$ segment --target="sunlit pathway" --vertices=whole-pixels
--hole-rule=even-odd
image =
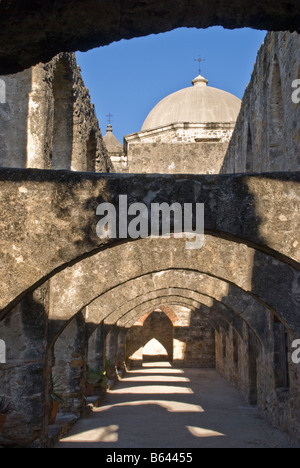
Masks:
[[[55,448],[192,448],[198,447],[211,448],[262,448],[291,447],[288,436],[269,425],[265,420],[260,417],[256,408],[247,405],[239,393],[214,370],[188,369],[177,369],[168,364],[149,364],[140,369],[132,371],[119,383],[115,389],[107,394],[103,406],[95,410],[91,416],[79,421],[68,436],[57,444]]]

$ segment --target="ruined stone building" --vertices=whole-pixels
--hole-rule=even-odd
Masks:
[[[222,171],[224,173],[254,173],[284,171],[299,171],[300,163],[300,110],[298,104],[292,100],[292,95],[295,90],[292,86],[294,81],[300,79],[300,63],[299,38],[298,34],[281,33],[283,34],[268,34],[258,54],[251,80],[246,90],[243,100],[242,108],[231,140]]]
[[[9,75],[5,77],[6,89],[6,103],[0,107],[0,167],[11,167],[94,172],[109,172],[113,169],[104,144],[93,104],[91,102],[88,89],[84,85],[74,54],[62,53],[53,58],[49,63],[37,65],[15,75]]]
[[[167,359],[182,367],[215,368],[238,389],[247,401],[257,406],[266,419],[300,440],[300,366],[292,360],[293,342],[300,338],[299,273],[300,269],[299,228],[300,207],[299,166],[300,105],[292,100],[292,82],[300,77],[299,7],[297,1],[278,2],[274,8],[263,3],[209,1],[175,2],[170,13],[169,2],[138,2],[130,0],[120,9],[112,2],[101,2],[101,9],[95,11],[95,2],[75,0],[57,11],[56,2],[32,2],[25,12],[21,2],[6,0],[0,4],[0,72],[6,86],[6,98],[0,109],[0,393],[12,406],[0,435],[0,445],[47,447],[53,444],[52,408],[57,378],[63,403],[59,411],[60,429],[84,415],[87,403],[89,369],[108,365],[109,380],[116,379],[126,368],[153,358]],[[226,27],[251,27],[271,30],[258,54],[252,77],[242,102],[218,90],[210,91],[205,79],[198,77],[191,89],[181,91],[161,102],[163,119],[174,100],[194,92],[211,93],[222,107],[216,111],[205,107],[200,121],[192,116],[160,121],[155,108],[149,115],[141,132],[126,137],[127,161],[109,129],[103,140],[89,93],[83,82],[72,51],[106,44],[118,39],[165,31],[181,26],[205,27],[217,23]],[[118,204],[119,195],[127,195],[129,205],[136,203],[205,203],[205,244],[200,250],[186,250],[185,239],[175,235],[130,239],[123,236],[99,238],[97,234],[97,207],[102,203]]]

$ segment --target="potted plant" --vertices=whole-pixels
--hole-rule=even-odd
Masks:
[[[107,378],[107,372],[105,368],[101,368],[95,369],[88,367],[87,374],[87,392],[88,396],[92,396],[94,392],[94,386],[100,383],[101,388],[105,388],[106,389],[108,379]]]
[[[56,377],[53,380],[52,392],[51,393],[52,404],[52,408],[50,416],[49,424],[52,425],[55,423],[59,408],[61,404],[64,404],[64,401],[60,394],[63,390],[61,386],[60,385],[60,379]]]
[[[108,380],[114,380],[116,377],[116,369],[112,362],[110,360],[106,360],[105,367],[106,373]]]
[[[7,416],[11,411],[11,404],[8,398],[3,396],[1,397],[0,398],[0,435],[2,432],[2,430],[6,420]]]

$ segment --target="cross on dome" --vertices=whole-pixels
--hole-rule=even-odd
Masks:
[[[201,62],[206,61],[206,59],[202,59],[200,55],[199,54],[198,59],[195,59],[193,60],[199,63],[199,75],[201,75]]]
[[[107,115],[105,116],[109,119],[107,119],[109,126],[111,124],[113,115],[110,113]]]

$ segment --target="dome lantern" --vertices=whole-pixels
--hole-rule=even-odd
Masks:
[[[207,86],[208,82],[208,80],[203,77],[204,76],[198,75],[192,82],[193,86]]]

